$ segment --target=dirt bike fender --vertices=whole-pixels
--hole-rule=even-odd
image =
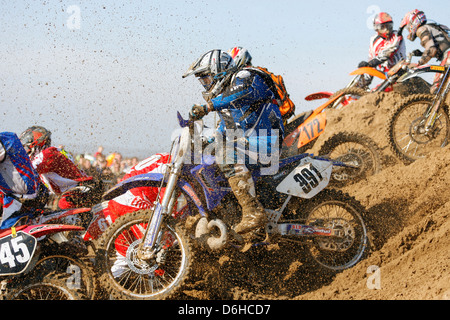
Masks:
[[[115,186],[107,191],[103,195],[103,200],[110,200],[127,192],[128,190],[139,187],[159,187],[162,180],[163,180],[164,176],[162,173],[147,173],[145,174],[137,175],[129,178],[119,183]]]
[[[73,208],[75,209],[71,209],[59,211],[46,215],[39,217],[36,222],[40,224],[47,223],[50,221],[54,221],[67,217],[74,215],[77,215],[85,212],[89,212],[92,208]]]
[[[359,68],[351,72],[350,75],[357,75],[368,74],[384,80],[387,78],[385,74],[373,68],[369,67],[361,67],[363,68]]]
[[[329,184],[331,174],[333,165],[332,161],[317,159],[318,158],[304,157],[299,163],[279,184],[276,189],[278,192],[302,198],[311,198],[315,196]]]
[[[326,99],[330,98],[333,94],[332,92],[316,92],[318,93],[313,93],[305,97],[306,102],[307,101],[311,101],[321,99],[327,98]]]
[[[22,231],[31,235],[37,238],[41,237],[45,235],[68,231],[82,231],[85,229],[82,227],[70,225],[54,224],[41,224],[39,225],[35,225],[27,226],[26,228],[22,229]]]
[[[423,66],[419,66],[413,70],[410,71],[406,73],[398,79],[398,82],[403,82],[407,80],[418,76],[424,73],[443,73],[445,72],[445,68],[444,66],[434,65],[421,65]]]

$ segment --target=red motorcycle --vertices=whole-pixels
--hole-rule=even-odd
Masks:
[[[25,224],[18,226],[0,230],[0,263],[1,295],[3,299],[10,300],[76,300],[85,298],[84,293],[93,288],[85,287],[89,282],[85,273],[85,266],[78,261],[74,246],[64,240],[63,233],[83,230],[83,228],[71,225],[53,224]]]

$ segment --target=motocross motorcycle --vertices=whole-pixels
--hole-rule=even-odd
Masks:
[[[319,92],[308,95],[305,99],[309,101],[323,98],[330,99],[336,97],[337,94],[342,96],[332,103],[328,108],[338,109],[343,107],[369,93],[376,92],[389,92],[394,91],[402,94],[421,93],[428,93],[431,85],[418,76],[425,73],[435,72],[434,67],[429,65],[424,65],[413,68],[409,68],[413,55],[417,57],[422,55],[421,50],[415,50],[408,54],[407,58],[400,61],[385,74],[372,67],[360,67],[349,74],[354,76],[347,86],[333,94],[330,92]],[[384,80],[375,87],[370,90],[364,83],[364,74]]]
[[[64,233],[64,235],[71,243],[75,243],[79,248],[84,248],[83,254],[78,257],[77,262],[78,274],[82,275],[83,291],[81,296],[88,300],[103,300],[108,298],[99,285],[96,273],[96,260],[97,242],[99,238],[105,231],[122,213],[117,214],[109,209],[108,205],[108,201],[102,201],[100,196],[100,200],[90,208],[73,208],[65,210],[60,210],[48,212],[35,218],[35,222],[42,223],[63,223],[81,227],[81,229]],[[78,191],[80,186],[78,186],[73,189],[68,190],[63,196],[70,194],[74,190]],[[73,267],[67,266],[68,270]],[[60,263],[63,267],[65,265]]]
[[[415,94],[403,99],[391,113],[387,125],[387,135],[390,148],[395,155],[405,164],[409,164],[418,159],[426,157],[430,152],[439,148],[447,145],[450,136],[449,121],[448,93],[450,89],[449,72],[449,67],[434,65],[436,66],[428,66],[436,72],[442,73],[443,77],[440,85],[437,91],[434,95],[428,94]]]
[[[195,258],[194,253],[198,246],[213,252],[227,249],[245,251],[261,244],[274,243],[304,251],[318,267],[334,273],[352,267],[360,261],[368,250],[368,233],[363,218],[366,210],[356,199],[338,190],[325,189],[329,183],[333,166],[349,166],[341,162],[306,154],[280,159],[277,172],[271,175],[263,174],[264,165],[252,171],[259,199],[268,214],[269,221],[265,227],[253,233],[252,241],[244,240],[242,236],[235,233],[231,227],[241,220],[240,207],[212,154],[203,153],[202,134],[202,121],[185,120],[178,114],[181,131],[173,141],[170,162],[164,174],[150,173],[135,176],[121,182],[104,194],[104,199],[111,199],[137,186],[158,186],[160,191],[152,209],[133,212],[119,217],[101,236],[97,253],[101,286],[114,298],[132,300],[169,298],[182,288]]]
[[[92,262],[86,259],[88,248],[87,244],[79,240],[79,235],[83,233],[85,229],[80,226],[80,216],[90,212],[92,208],[78,208],[63,210],[52,210],[48,208],[39,209],[35,208],[27,208],[3,222],[0,230],[1,240],[11,244],[1,244],[0,249],[0,261],[3,267],[1,274],[9,276],[3,282],[3,298],[10,299],[38,299],[43,298],[46,291],[60,293],[62,298],[75,299],[91,299],[96,295],[97,284],[94,277]],[[26,244],[20,244],[16,238],[16,231],[20,231]],[[21,282],[29,284],[29,286],[22,288]],[[51,294],[47,298],[56,299]],[[14,260],[17,255],[18,262]],[[21,258],[27,255],[27,259]],[[19,269],[15,266],[24,267]]]
[[[335,187],[342,187],[359,181],[380,171],[381,169],[381,152],[375,142],[370,138],[364,134],[352,132],[339,132],[325,141],[318,152],[318,156],[326,156],[332,159],[341,161],[352,165],[352,168],[344,167],[335,167],[332,173],[330,184]],[[286,157],[304,153],[313,147],[316,142],[318,137],[325,131],[326,123],[326,109],[338,100],[343,97],[344,93],[340,93],[323,104],[314,110],[303,113],[296,116],[285,125],[285,137],[282,143],[282,157]]]
[[[74,250],[68,244],[64,243],[62,233],[70,231],[78,231],[83,229],[74,225],[51,224],[24,224],[0,230],[0,262],[1,298],[7,300],[78,300],[86,298],[83,294],[89,288],[81,288],[87,282],[81,279],[83,265],[78,262],[75,255],[67,253],[67,249]]]

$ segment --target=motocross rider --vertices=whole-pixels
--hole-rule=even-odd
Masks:
[[[98,182],[77,167],[70,155],[62,149],[51,146],[51,132],[42,126],[31,126],[24,131],[20,136],[21,141],[32,162],[32,165],[39,175],[41,180],[47,187],[51,194],[60,195],[64,194],[58,202],[58,207],[61,209],[73,208],[87,205],[87,201],[94,203],[98,201],[94,195],[100,187]],[[93,184],[90,187],[86,186],[80,186],[78,184],[88,182]]]
[[[450,66],[450,43],[449,39],[446,35],[447,31],[450,31],[448,27],[434,23],[427,23],[427,19],[423,11],[416,9],[407,13],[402,20],[400,24],[400,29],[406,28],[409,32],[407,37],[410,41],[414,41],[419,36],[421,46],[425,49],[420,59],[417,64],[411,64],[412,67],[425,64],[433,58],[435,58],[439,61],[441,61],[441,66]],[[432,94],[435,93],[440,84],[443,74],[439,73],[436,73],[433,84],[430,90]]]
[[[33,209],[42,209],[48,201],[48,191],[40,181],[39,176],[33,167],[30,160],[17,135],[12,132],[0,132],[0,194],[1,224],[0,229],[8,228],[14,225],[22,214],[33,214],[37,212]]]
[[[374,17],[373,26],[376,34],[371,37],[370,42],[368,61],[363,61],[359,63],[358,68],[365,67],[370,67],[377,68],[386,74],[395,64],[401,60],[406,58],[406,49],[404,40],[400,33],[394,30],[393,29],[393,21],[391,16],[385,12],[381,12]],[[365,73],[363,80],[360,84],[361,87],[366,88],[372,81],[373,77]]]
[[[284,129],[278,105],[274,103],[274,95],[260,75],[250,69],[240,69],[236,67],[232,58],[227,52],[220,50],[210,50],[199,57],[183,76],[195,75],[206,90],[202,93],[207,103],[203,105],[193,105],[190,114],[193,119],[199,119],[212,111],[218,112],[221,122],[217,132],[216,140],[224,138],[237,142],[231,138],[231,133],[242,129],[244,133],[244,141],[248,142],[250,137],[261,139],[275,137],[281,142],[284,136]],[[244,164],[236,160],[238,151],[232,147],[233,161],[223,161],[225,150],[218,148],[216,155],[217,163],[227,179],[232,190],[242,209],[242,219],[234,228],[235,233],[244,234],[256,229],[265,225],[267,218],[265,211],[257,199],[254,182],[250,171],[251,167],[246,156]],[[227,150],[227,160],[230,154],[231,150]]]

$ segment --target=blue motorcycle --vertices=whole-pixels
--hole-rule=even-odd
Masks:
[[[105,200],[112,199],[135,187],[150,186],[159,188],[159,195],[152,209],[133,212],[119,217],[103,234],[98,243],[97,258],[101,285],[113,298],[134,300],[170,298],[183,287],[195,257],[194,253],[198,246],[215,252],[226,249],[241,250],[250,243],[232,230],[232,226],[241,220],[240,208],[225,178],[217,166],[213,152],[205,152],[210,145],[202,134],[204,129],[202,121],[185,120],[178,114],[181,130],[172,143],[171,157],[164,174],[149,173],[133,177],[121,182],[103,195]],[[267,212],[268,224],[252,234],[251,244],[255,246],[263,244],[274,243],[294,248],[304,248],[317,266],[336,272],[352,267],[360,261],[369,249],[368,234],[363,218],[366,211],[356,199],[341,191],[327,188],[334,167],[350,167],[344,163],[307,154],[302,154],[278,160],[276,173],[267,174],[268,166],[261,165],[252,172],[259,200]]]

